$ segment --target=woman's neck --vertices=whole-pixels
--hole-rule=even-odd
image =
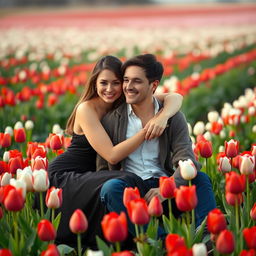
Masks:
[[[100,98],[101,97],[97,97],[93,99],[95,108],[98,113],[100,114],[101,118],[108,112],[113,108],[113,103],[107,103]]]

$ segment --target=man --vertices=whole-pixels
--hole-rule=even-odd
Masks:
[[[146,187],[148,191],[144,197],[149,202],[154,195],[158,195],[161,198],[159,191],[159,178],[162,176],[174,176],[177,187],[189,184],[181,177],[178,164],[179,160],[184,160],[191,159],[194,163],[198,171],[201,166],[195,159],[188,131],[186,119],[182,113],[179,112],[168,120],[168,124],[162,135],[158,138],[144,142],[140,147],[119,164],[115,165],[107,164],[105,160],[98,156],[97,165],[98,170],[108,169],[112,170],[116,170],[120,169],[134,173],[143,179]],[[137,56],[128,60],[124,63],[122,68],[124,76],[123,87],[126,102],[110,113],[105,116],[102,122],[104,127],[112,140],[113,144],[117,144],[126,139],[134,135],[138,130],[143,128],[146,124],[161,108],[161,104],[153,96],[154,93],[161,80],[163,72],[163,67],[161,63],[157,61],[154,55],[148,54]],[[197,189],[198,204],[195,210],[196,214],[196,226],[199,226],[210,210],[214,209],[216,205],[211,183],[209,177],[203,172],[198,172],[198,175],[193,179],[192,183],[196,185]],[[101,197],[108,210],[118,212],[126,210],[122,201],[124,188],[131,186],[123,181],[118,179],[113,179],[106,182],[101,189]]]

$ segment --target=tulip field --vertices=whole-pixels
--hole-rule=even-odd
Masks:
[[[194,23],[194,27],[176,27],[134,26],[126,27],[109,25],[107,34],[104,27],[58,27],[0,27],[1,40],[0,45],[0,256],[61,255],[141,256],[186,255],[197,256],[214,255],[251,256],[256,255],[256,23],[248,24],[233,26],[213,26],[209,29]],[[61,215],[56,209],[60,208],[63,201],[61,188],[50,187],[47,171],[48,163],[58,155],[63,153],[71,143],[71,138],[64,133],[67,119],[72,111],[96,61],[103,55],[114,55],[123,60],[140,53],[154,53],[164,66],[164,76],[157,91],[162,92],[174,91],[183,95],[182,111],[186,116],[196,158],[202,165],[202,171],[208,174],[211,179],[217,205],[216,209],[212,210],[199,228],[195,229],[196,186],[192,185],[176,188],[173,178],[161,178],[159,183],[161,195],[170,203],[174,199],[179,210],[184,213],[177,219],[170,213],[164,216],[162,204],[157,196],[148,205],[136,188],[125,189],[124,197],[127,213],[106,213],[101,223],[104,237],[96,237],[97,249],[84,247],[82,236],[90,224],[85,217],[87,213],[77,209],[70,218],[69,226],[71,231],[77,238],[77,247],[55,242]],[[125,246],[128,236],[127,219],[134,223],[136,232],[132,246]],[[189,160],[179,162],[183,177],[190,180],[197,174],[190,175]],[[160,225],[167,233],[166,239],[157,239],[157,229]],[[34,203],[35,195],[39,198],[40,206],[35,210]],[[205,247],[210,244],[211,251]],[[147,229],[142,227],[147,224]]]

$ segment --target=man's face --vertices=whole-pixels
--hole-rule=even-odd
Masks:
[[[153,83],[149,84],[149,82],[146,76],[145,72],[141,67],[137,66],[129,66],[125,71],[124,75],[123,84],[123,90],[126,98],[126,102],[129,104],[138,104],[142,103],[146,99],[148,99],[148,97],[152,98],[154,87]]]

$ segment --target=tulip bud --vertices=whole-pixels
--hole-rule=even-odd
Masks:
[[[56,236],[56,231],[53,225],[49,220],[45,219],[43,219],[38,223],[37,230],[38,237],[43,241],[50,241],[55,240]]]
[[[193,256],[206,256],[208,255],[206,245],[203,243],[197,243],[199,244],[194,244],[192,248],[193,254]]]
[[[129,202],[128,203],[127,208],[129,217],[132,223],[139,225],[144,225],[148,223],[150,218],[148,213],[148,209],[146,201],[144,199],[140,198],[141,199],[136,199]]]
[[[244,192],[246,184],[246,179],[245,175],[240,175],[233,171],[226,173],[226,187],[225,187],[227,192],[230,192],[236,194]]]
[[[166,177],[162,176],[161,178],[160,176],[159,182],[160,194],[165,198],[173,198],[175,196],[176,186],[175,181],[173,176],[169,177]]]
[[[223,230],[219,235],[217,238],[216,245],[216,250],[222,254],[230,254],[234,251],[235,247],[235,243],[234,236],[232,232],[228,230]]]
[[[219,113],[216,111],[210,111],[209,113],[208,111],[207,117],[210,123],[214,122],[218,122],[217,121],[219,118]]]
[[[33,191],[33,180],[32,182],[33,178],[32,179],[33,175],[33,174],[30,166],[27,166],[29,167],[25,167],[22,171],[22,169],[18,169],[17,172],[17,179],[22,181],[26,183],[26,190],[29,192]]]
[[[191,180],[196,177],[197,173],[197,170],[194,164],[191,159],[187,159],[189,160],[183,160],[185,161],[180,160],[178,164],[179,164],[180,169],[180,173],[183,179],[187,180]]]
[[[19,121],[15,123],[14,128],[15,129],[22,129],[23,127],[23,125],[21,121]]]
[[[4,194],[3,203],[5,207],[8,211],[19,211],[23,208],[24,204],[24,198],[22,194],[22,190],[21,189],[17,189],[14,187],[10,185],[6,185],[4,188]]]
[[[48,208],[55,209],[59,208],[62,204],[62,189],[57,188],[57,190],[55,187],[51,187],[51,188],[47,190],[46,199],[46,205]]]
[[[12,252],[8,249],[0,249],[0,256],[12,256]]]
[[[11,135],[9,136],[13,136],[13,128],[9,126],[8,125],[5,129],[4,133],[7,133]]]
[[[59,124],[54,124],[52,129],[52,133],[57,134],[63,133],[62,132],[62,130]]]
[[[12,178],[12,174],[6,172],[2,175],[1,180],[1,184],[0,185],[3,186],[10,184],[10,179]]]
[[[241,173],[241,174],[248,175],[253,173],[254,171],[255,164],[255,160],[254,156],[247,154],[243,155],[240,155],[239,162],[239,169]]]
[[[25,123],[25,129],[28,130],[32,130],[34,128],[34,124],[33,121],[29,120],[28,119]]]
[[[207,219],[207,227],[209,232],[213,234],[218,234],[227,227],[226,220],[224,215],[221,211],[221,210],[216,208],[216,209],[211,210],[208,214]]]
[[[9,162],[10,158],[10,154],[9,151],[5,151],[3,155],[3,161],[8,162]]]
[[[240,256],[256,256],[256,251],[253,249],[249,249],[251,250],[246,251],[248,250],[242,250],[239,255]]]
[[[128,202],[135,199],[139,199],[140,197],[140,193],[137,187],[133,188],[132,187],[128,187],[126,188],[125,189],[123,195],[123,204],[124,204],[126,208],[128,203]]]
[[[123,211],[119,216],[117,213],[113,212],[110,213],[105,215],[101,223],[104,236],[108,241],[113,243],[118,242],[124,241],[126,238],[128,234],[127,222],[125,213]]]
[[[125,250],[127,251],[115,252],[110,255],[112,256],[135,256],[135,254],[133,252],[129,251]]]
[[[87,256],[104,256],[103,252],[101,251],[93,251],[89,249],[87,251]]]
[[[60,256],[60,254],[56,245],[54,244],[49,244],[47,248],[47,250],[43,251],[41,254],[41,256]]]
[[[179,189],[176,190],[176,195],[175,199],[177,207],[180,211],[189,211],[193,210],[196,206],[198,202],[197,196],[196,193],[196,186],[194,185],[190,186],[180,186]]]
[[[231,139],[229,142],[225,141],[225,152],[226,156],[232,158],[238,155],[239,151],[239,145],[238,141]]]
[[[204,133],[205,129],[205,126],[203,122],[202,121],[198,121],[194,126],[193,131],[194,135],[196,135],[196,136]]]
[[[158,196],[154,196],[151,200],[148,206],[148,212],[150,216],[154,216],[158,217],[162,215],[163,213],[163,207],[161,202]]]
[[[165,243],[166,245],[167,252],[171,254],[172,253],[177,249],[177,248],[186,246],[184,238],[180,236],[177,234],[168,234],[166,237]]]
[[[50,148],[53,150],[57,150],[62,148],[63,144],[62,140],[62,136],[58,135],[52,135],[50,139]]]
[[[250,215],[253,220],[256,221],[256,204],[255,202],[250,212]]]
[[[38,170],[34,170],[33,175],[33,180],[32,178],[33,185],[33,189],[37,192],[42,192],[46,191],[49,187],[49,182],[48,175],[46,171],[42,169]]]
[[[88,222],[86,217],[82,210],[78,209],[76,210],[75,210],[70,219],[69,224],[70,229],[73,233],[78,234],[82,233],[86,231],[88,227]]]
[[[243,197],[242,193],[238,194],[235,194],[228,192],[227,191],[225,197],[228,204],[232,206],[235,206],[236,204],[241,205],[243,201]]]
[[[21,129],[14,129],[14,138],[17,143],[22,143],[26,141],[26,134],[24,128],[19,128]]]
[[[219,160],[219,165],[218,167],[219,171],[224,172],[222,173],[230,172],[231,170],[231,161],[228,157],[224,156],[225,157],[221,157]]]
[[[249,249],[253,249],[256,250],[256,226],[254,226],[250,228],[245,228],[243,231],[243,235],[246,242],[247,246]]]
[[[8,133],[0,133],[0,146],[3,148],[7,148],[11,146],[11,135]]]
[[[17,180],[13,178],[11,178],[10,181],[10,185],[14,186],[16,189],[21,189],[24,200],[26,197],[26,183],[21,180]]]

